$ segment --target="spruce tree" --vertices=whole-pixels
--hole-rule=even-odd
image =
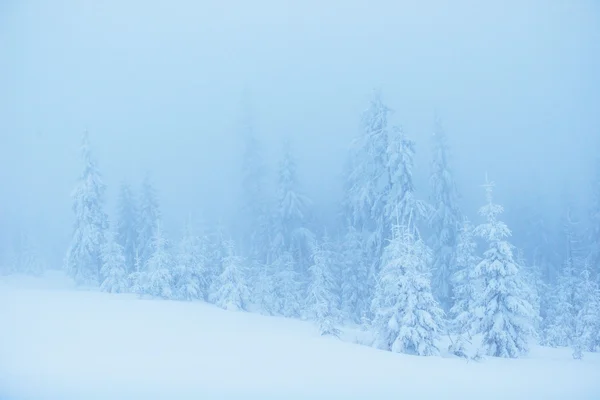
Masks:
[[[128,273],[135,272],[135,263],[136,251],[138,243],[138,211],[135,197],[129,184],[123,183],[120,188],[118,203],[117,235],[116,240],[123,249],[125,259],[125,263]]]
[[[246,310],[250,296],[249,290],[247,286],[247,272],[245,266],[246,261],[242,256],[236,255],[235,246],[233,241],[229,240],[224,243],[225,255],[222,260],[223,271],[216,278],[212,285],[210,297],[211,302],[222,308],[229,310]]]
[[[283,245],[283,250],[293,255],[298,271],[302,274],[306,274],[310,261],[311,250],[310,245],[314,239],[314,235],[308,227],[310,208],[312,204],[311,200],[301,192],[296,170],[296,164],[292,154],[290,140],[284,141],[283,157],[279,165],[278,194],[278,220],[277,229]]]
[[[140,199],[140,204],[138,226],[138,236],[137,245],[138,253],[142,267],[145,268],[147,262],[150,258],[154,251],[153,236],[157,230],[157,224],[161,217],[157,193],[151,182],[149,174],[146,174],[142,183]]]
[[[65,267],[68,275],[72,277],[78,285],[87,285],[98,286],[102,279],[101,273],[102,259],[102,248],[105,242],[105,232],[108,227],[108,219],[103,209],[104,205],[105,187],[95,161],[92,156],[88,133],[84,132],[82,141],[81,152],[84,168],[77,185],[72,193],[73,203],[73,211],[75,215],[75,223],[72,238],[65,259]]]
[[[362,317],[369,308],[368,265],[365,248],[364,239],[357,229],[349,224],[342,246],[342,255],[341,306],[344,316],[357,323],[360,323]]]
[[[128,291],[129,287],[125,255],[122,246],[116,241],[115,234],[109,231],[106,235],[106,241],[102,249],[102,275],[104,278],[100,288],[103,291],[114,293],[123,293]]]
[[[435,355],[440,352],[437,345],[442,330],[444,313],[433,296],[431,290],[429,266],[431,259],[430,250],[421,239],[417,237],[415,229],[410,226],[394,225],[393,236],[383,254],[382,265],[372,305],[373,327],[375,334],[374,345],[378,348],[389,351],[424,356]]]
[[[328,335],[339,336],[340,332],[334,325],[339,318],[339,294],[333,269],[339,260],[328,237],[325,235],[320,244],[314,243],[312,258],[312,264],[309,268],[311,278],[307,294],[307,307],[310,317],[318,324],[321,335]]]
[[[173,275],[174,265],[174,261],[168,249],[168,242],[163,233],[159,222],[157,220],[156,228],[151,240],[151,254],[147,261],[143,271],[140,275],[140,279],[137,287],[138,293],[165,299],[172,299],[174,296],[173,287],[174,289],[174,279]]]
[[[431,202],[433,206],[433,213],[429,223],[434,233],[430,241],[433,253],[433,284],[434,292],[442,305],[447,311],[452,305],[452,275],[455,271],[456,261],[456,245],[460,221],[460,214],[457,204],[457,192],[452,172],[449,167],[449,160],[447,139],[440,120],[436,117],[434,129],[434,151],[430,181],[431,187]]]
[[[191,219],[189,217],[185,225],[185,229],[178,248],[175,262],[174,279],[174,294],[176,299],[185,300],[204,299],[207,291],[206,272],[206,256],[203,252],[201,238],[195,234]]]
[[[450,329],[456,336],[456,340],[451,343],[450,351],[457,355],[465,357],[467,352],[466,345],[471,340],[473,333],[477,330],[476,325],[478,321],[482,316],[477,308],[476,300],[483,289],[481,282],[476,276],[475,269],[480,260],[476,253],[477,247],[474,236],[474,229],[468,219],[464,217],[462,226],[458,234],[456,250],[456,268],[452,276],[453,298],[453,305],[450,310],[449,314],[450,318]]]
[[[535,335],[532,324],[535,317],[533,308],[527,300],[526,286],[520,274],[520,267],[513,257],[513,247],[507,240],[511,232],[504,222],[498,220],[498,216],[503,212],[503,207],[493,202],[493,183],[486,181],[485,185],[487,204],[480,208],[479,212],[486,222],[478,226],[475,231],[476,235],[487,242],[488,248],[484,253],[483,258],[475,268],[474,274],[477,279],[482,281],[483,290],[475,303],[475,309],[482,309],[483,315],[478,324],[479,331],[483,334],[482,345],[488,356],[517,358],[529,351],[529,342]]]
[[[583,356],[583,351],[595,351],[599,350],[600,343],[599,339],[600,327],[600,289],[598,283],[591,277],[591,267],[586,263],[579,277],[579,289],[581,293],[577,307],[577,314],[575,319],[573,341],[572,339],[573,353],[573,357],[580,360]]]

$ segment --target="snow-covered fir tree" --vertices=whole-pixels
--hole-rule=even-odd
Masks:
[[[242,168],[242,203],[240,208],[239,229],[242,253],[257,261],[259,266],[267,262],[267,251],[269,244],[270,231],[272,227],[270,219],[270,200],[268,195],[267,170],[262,152],[261,142],[257,136],[250,108],[248,93],[245,93],[242,100],[243,114],[241,120],[241,139],[243,143]]]
[[[433,254],[433,285],[434,293],[443,307],[447,310],[452,306],[452,277],[456,263],[456,244],[460,222],[460,214],[457,204],[457,191],[453,176],[449,166],[449,160],[447,139],[440,120],[436,117],[434,127],[434,151],[430,181],[431,187],[431,202],[433,206],[433,211],[430,222],[433,233],[430,241]]]
[[[42,258],[34,240],[26,232],[22,232],[18,241],[18,246],[15,252],[15,256],[12,261],[14,272],[30,275],[39,276],[45,271],[45,264]]]
[[[174,296],[174,279],[173,275],[174,269],[174,260],[168,249],[168,242],[162,231],[159,220],[157,221],[156,228],[151,240],[151,253],[141,273],[138,273],[138,280],[135,286],[135,291],[140,294],[166,299],[172,299]]]
[[[369,308],[369,303],[368,301],[370,296],[368,282],[368,264],[365,247],[364,238],[356,228],[349,224],[347,232],[343,239],[341,257],[341,309],[344,317],[352,320],[357,323],[361,323],[362,317]]]
[[[367,238],[367,256],[369,264],[370,283],[373,287],[386,239],[389,237],[389,226],[385,223],[384,210],[388,195],[391,178],[390,174],[388,156],[390,129],[387,122],[392,111],[382,100],[380,90],[374,90],[372,98],[368,107],[361,116],[361,134],[353,140],[349,153],[348,168],[345,183],[345,199],[343,208],[350,217],[354,227]]]
[[[206,272],[206,256],[203,252],[201,239],[195,232],[191,218],[192,217],[188,217],[185,226],[184,232],[178,247],[175,263],[174,276],[174,298],[182,300],[205,299],[207,291]]]
[[[289,252],[294,258],[298,270],[301,274],[305,274],[310,263],[311,249],[311,244],[314,239],[314,235],[308,227],[310,208],[312,204],[311,200],[301,192],[299,185],[296,169],[296,164],[291,151],[291,145],[289,140],[285,140],[284,145],[283,157],[279,165],[278,184],[278,222],[276,228],[283,246],[283,250]]]
[[[571,207],[568,203],[562,221],[562,237],[564,241],[564,260],[559,275],[548,300],[548,308],[546,318],[544,322],[544,343],[550,346],[571,346],[574,335],[575,324],[577,316],[580,294],[579,286],[580,280],[580,274],[583,266],[581,229],[580,224]]]
[[[123,293],[128,291],[129,285],[126,262],[123,248],[116,239],[116,234],[109,231],[106,235],[106,240],[102,249],[102,275],[104,279],[100,286],[100,290],[112,293]]]
[[[498,220],[498,216],[503,212],[503,206],[493,203],[493,190],[494,184],[486,180],[485,188],[487,204],[481,207],[479,213],[486,221],[475,229],[476,235],[486,241],[488,248],[484,253],[482,259],[476,267],[474,276],[482,281],[483,290],[475,301],[475,309],[482,309],[483,316],[477,325],[483,337],[482,346],[488,356],[516,358],[528,352],[529,348],[529,342],[535,335],[532,322],[536,317],[532,306],[527,300],[529,296],[526,286],[520,273],[520,268],[513,256],[513,247],[507,240],[511,232],[504,222]]]
[[[95,161],[92,156],[88,133],[84,132],[82,141],[81,152],[84,168],[77,185],[72,193],[73,203],[73,211],[75,215],[75,223],[72,238],[65,259],[65,268],[69,276],[73,278],[78,285],[89,285],[98,286],[102,279],[101,273],[102,259],[101,253],[105,240],[105,232],[108,227],[108,218],[103,209],[104,205],[105,187]]]
[[[247,273],[245,265],[246,261],[243,257],[236,254],[235,246],[233,241],[229,240],[224,243],[225,255],[222,261],[223,270],[216,278],[212,285],[210,296],[211,302],[222,308],[229,310],[246,310],[250,297],[250,293],[247,284]]]
[[[588,261],[592,271],[592,276],[600,280],[600,157],[596,157],[595,174],[592,184],[592,201],[589,218],[589,229],[588,239],[590,248],[589,259]]]
[[[393,230],[393,237],[385,249],[375,294],[372,304],[373,326],[375,337],[374,344],[377,348],[395,352],[426,356],[439,354],[438,343],[443,325],[444,312],[432,295],[429,268],[431,258],[430,250],[420,238],[416,236],[417,232],[410,226],[394,225]]]
[[[592,277],[590,265],[586,263],[579,277],[579,289],[581,293],[577,307],[577,313],[574,326],[574,333],[572,341],[573,351],[573,357],[577,359],[582,359],[584,351],[596,351],[600,350],[600,289],[598,283]]]
[[[284,251],[275,257],[270,272],[272,277],[274,298],[275,304],[272,309],[276,310],[276,313],[286,317],[295,317],[300,316],[302,288],[300,278],[295,266],[295,262],[293,257],[288,251]]]
[[[137,204],[130,185],[126,183],[122,183],[120,189],[118,200],[118,214],[116,231],[117,235],[116,239],[123,249],[125,260],[125,264],[127,268],[127,272],[131,273],[135,271],[135,259],[137,246],[138,226],[138,213]]]
[[[477,246],[474,235],[474,229],[468,218],[464,218],[462,225],[458,233],[455,259],[456,267],[452,277],[453,299],[453,305],[449,312],[450,321],[449,326],[451,332],[455,334],[456,338],[451,344],[450,351],[457,355],[465,357],[467,352],[467,343],[470,343],[473,334],[477,329],[476,325],[482,316],[477,307],[476,300],[482,291],[481,281],[475,276],[475,268],[480,261],[476,254]]]
[[[334,269],[339,262],[339,257],[335,252],[332,244],[329,238],[325,235],[320,243],[314,243],[312,258],[312,264],[309,268],[311,278],[308,289],[306,301],[306,306],[309,316],[318,324],[321,335],[328,335],[339,336],[339,331],[334,324],[339,320],[339,289],[336,280]]]
[[[140,198],[139,211],[137,243],[138,254],[141,262],[142,268],[145,268],[147,262],[154,251],[153,236],[157,230],[157,224],[161,217],[157,193],[151,182],[149,174],[146,174],[142,183]]]

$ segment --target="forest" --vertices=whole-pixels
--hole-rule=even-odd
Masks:
[[[259,313],[313,321],[322,335],[338,336],[347,327],[358,327],[373,334],[373,346],[382,350],[424,356],[440,355],[441,338],[451,338],[449,351],[460,357],[477,360],[486,357],[518,358],[526,355],[533,343],[554,347],[570,347],[574,358],[582,358],[584,352],[600,352],[600,158],[591,174],[589,207],[582,211],[566,192],[558,218],[544,214],[544,208],[535,203],[513,227],[506,223],[503,206],[496,202],[494,194],[503,190],[482,170],[479,209],[464,209],[452,164],[452,149],[440,117],[435,116],[429,136],[432,143],[419,143],[419,151],[430,151],[428,181],[414,182],[416,143],[402,126],[389,123],[393,108],[384,102],[381,91],[375,89],[362,115],[356,115],[359,128],[349,147],[339,184],[342,197],[338,199],[335,215],[322,216],[330,211],[308,197],[302,186],[293,140],[284,140],[276,168],[271,172],[263,154],[264,143],[249,114],[243,118],[242,182],[236,182],[242,193],[240,207],[223,224],[208,224],[195,218],[201,210],[188,209],[189,218],[179,232],[167,232],[162,221],[171,210],[161,208],[160,191],[148,173],[142,182],[123,182],[118,189],[117,211],[109,218],[102,166],[111,161],[94,158],[93,137],[103,132],[83,132],[80,150],[81,169],[72,197],[73,230],[62,268],[80,287],[174,301],[204,301],[228,310]],[[3,274],[41,274],[48,264],[27,235],[21,236],[1,267]]]

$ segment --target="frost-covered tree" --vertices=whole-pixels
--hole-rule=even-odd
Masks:
[[[45,264],[42,258],[34,240],[25,232],[21,232],[18,240],[17,247],[14,251],[14,256],[11,263],[12,263],[13,272],[16,272],[24,274],[38,276],[42,274],[45,269]]]
[[[546,319],[544,323],[544,342],[551,346],[570,346],[574,333],[580,296],[579,285],[579,279],[583,264],[582,249],[581,251],[582,242],[579,222],[570,205],[567,205],[565,214],[562,218],[562,237],[564,241],[563,249],[564,260],[556,282],[550,295]]]
[[[183,235],[178,247],[175,263],[174,276],[174,294],[175,298],[182,300],[204,299],[208,288],[206,280],[206,256],[203,251],[201,238],[195,233],[191,219],[187,219]]]
[[[242,256],[236,255],[234,242],[230,240],[224,243],[225,255],[222,261],[223,270],[216,278],[212,285],[210,296],[211,302],[222,308],[229,310],[242,310],[246,309],[250,296],[249,290],[247,286],[247,272],[245,266],[246,261]]]
[[[289,252],[284,251],[274,258],[270,272],[272,277],[274,298],[275,305],[272,307],[277,313],[286,317],[295,317],[299,316],[301,307],[301,281],[298,273],[296,270],[294,258]]]
[[[292,254],[296,263],[298,269],[301,274],[305,274],[310,263],[311,249],[311,244],[315,237],[308,227],[310,208],[312,204],[311,200],[301,192],[296,170],[296,164],[292,154],[290,141],[286,140],[284,143],[283,157],[279,165],[278,184],[278,218],[277,229],[284,250]]]
[[[457,205],[457,191],[453,176],[449,166],[449,160],[447,139],[440,120],[436,118],[434,126],[434,151],[430,181],[431,189],[431,196],[430,200],[433,207],[433,212],[429,222],[433,232],[430,242],[433,254],[433,283],[434,293],[442,305],[447,311],[452,305],[452,275],[455,271],[456,259],[456,245],[460,221],[460,212]]]
[[[271,227],[270,214],[270,199],[268,195],[267,170],[263,155],[261,142],[257,136],[247,93],[246,92],[242,103],[243,111],[240,128],[241,138],[243,144],[242,167],[242,186],[240,214],[238,219],[242,253],[257,261],[259,266],[267,262],[267,252]]]
[[[174,260],[168,249],[168,243],[163,233],[159,222],[157,222],[156,228],[151,241],[151,253],[142,272],[138,274],[138,281],[135,287],[135,291],[143,295],[148,295],[165,299],[172,299],[174,296],[173,290],[174,284],[173,269],[174,271]]]
[[[351,220],[353,226],[367,238],[366,247],[370,271],[370,279],[372,286],[379,267],[381,255],[385,246],[385,241],[389,236],[389,227],[386,223],[384,212],[390,187],[391,177],[388,158],[390,148],[389,143],[390,129],[388,125],[388,120],[392,110],[383,103],[380,91],[375,90],[368,108],[361,114],[361,134],[353,140],[349,153],[349,158],[347,164],[347,174],[345,182],[345,199],[343,208]]]
[[[474,229],[469,220],[464,217],[462,225],[458,233],[455,259],[456,267],[452,277],[453,299],[453,305],[449,311],[450,321],[449,326],[451,331],[456,334],[456,339],[451,345],[450,351],[459,356],[466,356],[466,345],[471,339],[473,334],[476,330],[476,324],[482,316],[477,308],[476,300],[482,291],[481,281],[476,277],[475,268],[481,260],[476,254],[477,246],[474,235]]]
[[[596,161],[596,169],[592,187],[592,201],[589,218],[589,232],[588,239],[590,247],[589,262],[593,275],[600,280],[600,157],[598,157]]]
[[[321,335],[328,335],[339,336],[339,330],[335,327],[335,323],[339,320],[339,292],[334,271],[339,260],[337,255],[329,238],[325,235],[320,243],[314,243],[312,258],[312,264],[309,268],[311,278],[307,293],[306,304],[308,313],[313,320],[318,324]]]
[[[154,251],[153,236],[157,230],[158,221],[161,217],[157,193],[151,182],[149,174],[146,174],[142,183],[140,198],[138,226],[137,246],[142,268],[145,268],[147,262]]]
[[[343,239],[341,257],[341,309],[344,317],[354,321],[360,323],[363,316],[369,307],[368,264],[365,247],[364,238],[356,228],[350,225]]]
[[[108,227],[108,218],[103,209],[104,203],[105,187],[95,161],[92,156],[88,133],[84,132],[80,153],[85,167],[77,185],[72,193],[73,203],[73,211],[75,215],[75,223],[71,242],[65,258],[65,269],[78,285],[89,285],[98,286],[102,280],[101,273],[102,259],[101,254],[105,239],[105,232]]]
[[[99,288],[103,291],[113,293],[123,293],[128,291],[129,286],[126,262],[124,254],[123,247],[117,242],[115,233],[107,232],[106,239],[102,249],[102,275],[104,279]]]
[[[573,357],[579,359],[583,358],[583,351],[595,351],[600,350],[600,289],[598,283],[592,279],[590,266],[586,263],[580,275],[579,284],[580,295],[577,313],[574,326],[574,333],[572,342],[573,350]]]
[[[493,203],[493,183],[486,180],[485,188],[487,204],[481,207],[479,213],[486,221],[475,229],[476,235],[486,241],[488,246],[474,272],[475,278],[482,281],[483,290],[475,301],[475,308],[482,310],[483,315],[478,324],[479,331],[483,334],[482,345],[488,356],[517,358],[529,351],[529,342],[535,335],[532,322],[536,317],[532,306],[527,300],[529,293],[520,273],[520,268],[513,255],[513,247],[506,239],[512,234],[506,224],[497,218],[503,211],[503,206]]]
[[[128,273],[135,272],[135,259],[138,240],[138,211],[135,197],[129,184],[123,183],[120,188],[118,200],[117,211],[118,215],[116,231],[117,235],[116,239],[118,243],[123,249],[125,259],[125,263]]]
[[[393,229],[393,237],[385,249],[375,294],[372,304],[373,326],[376,335],[374,345],[378,348],[395,352],[426,356],[439,354],[437,345],[442,328],[444,313],[433,296],[431,289],[429,266],[431,257],[430,250],[420,238],[416,237],[415,229],[408,226],[395,225]]]

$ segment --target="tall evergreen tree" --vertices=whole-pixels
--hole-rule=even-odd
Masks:
[[[275,257],[270,272],[272,277],[274,298],[276,304],[273,308],[277,313],[286,317],[295,317],[299,316],[301,307],[301,281],[298,273],[296,270],[294,258],[289,252],[284,251]]]
[[[341,306],[344,316],[358,323],[362,322],[362,318],[369,308],[368,263],[366,256],[365,244],[362,236],[356,228],[350,225],[343,241],[342,250]]]
[[[290,142],[287,139],[284,143],[283,158],[280,163],[279,167],[278,194],[279,205],[278,210],[278,228],[280,240],[283,246],[283,250],[289,252],[293,257],[300,273],[305,274],[310,263],[311,249],[311,244],[314,239],[314,235],[308,227],[308,222],[311,203],[310,199],[301,192],[298,181],[295,161],[292,155]]]
[[[138,242],[138,211],[135,197],[134,197],[130,184],[122,183],[118,199],[118,204],[117,235],[116,239],[118,243],[123,249],[125,260],[126,269],[128,273],[134,272],[136,251]]]
[[[363,113],[361,119],[361,134],[353,140],[349,155],[348,166],[349,170],[345,181],[345,201],[344,208],[351,218],[352,224],[356,229],[367,237],[367,255],[370,266],[370,278],[372,285],[378,272],[381,255],[385,246],[385,241],[389,236],[389,227],[386,223],[384,212],[390,186],[391,176],[389,169],[389,143],[390,129],[388,125],[388,120],[392,110],[382,102],[380,91],[375,90],[368,108]]]
[[[102,275],[104,279],[100,287],[102,291],[113,293],[123,293],[128,291],[129,287],[126,262],[122,246],[116,241],[115,234],[111,232],[107,232],[106,239],[102,249]]]
[[[158,222],[161,217],[158,198],[156,191],[152,184],[149,174],[146,174],[142,183],[138,225],[138,238],[137,242],[139,255],[142,268],[145,268],[146,264],[154,252],[153,235],[157,232]]]
[[[481,281],[476,277],[475,268],[480,261],[479,257],[475,255],[477,247],[474,236],[474,229],[468,219],[464,218],[462,226],[458,234],[456,252],[456,267],[452,277],[453,298],[454,302],[450,310],[450,328],[452,332],[456,334],[456,339],[452,344],[450,350],[455,354],[461,356],[466,357],[467,345],[476,329],[476,324],[482,317],[476,301],[482,290]]]
[[[175,298],[182,300],[204,299],[208,289],[206,279],[206,256],[203,252],[201,238],[195,233],[191,218],[186,221],[184,232],[179,245],[175,262],[174,279],[174,292]]]
[[[431,240],[433,255],[433,284],[434,292],[442,305],[447,311],[452,305],[452,275],[455,271],[456,259],[456,245],[460,221],[460,214],[457,204],[457,192],[452,172],[449,167],[447,139],[440,120],[436,118],[434,128],[434,151],[430,181],[431,187],[431,202],[434,208],[430,223],[433,233]]]
[[[168,249],[168,242],[162,231],[159,220],[157,221],[155,230],[151,240],[151,254],[147,261],[143,271],[139,276],[139,280],[136,288],[138,293],[171,300],[174,296],[174,279],[173,275],[174,267],[174,260]]]
[[[577,313],[574,326],[573,349],[573,357],[580,360],[583,356],[583,351],[595,351],[600,350],[600,289],[598,283],[592,279],[590,265],[586,263],[579,277],[579,287],[581,294],[577,308]]]
[[[589,219],[590,226],[589,227],[589,236],[588,238],[590,247],[589,262],[592,271],[592,275],[600,280],[600,157],[598,157],[596,161],[596,169],[592,187],[592,201]]]
[[[507,240],[511,232],[504,222],[498,220],[498,216],[503,212],[503,207],[493,202],[493,183],[486,181],[485,185],[487,204],[480,208],[479,213],[487,221],[476,228],[475,233],[487,242],[488,248],[484,253],[483,258],[475,269],[475,277],[482,280],[483,290],[475,303],[475,308],[483,310],[483,315],[478,325],[483,337],[482,344],[488,356],[517,358],[529,350],[529,340],[533,338],[535,334],[531,321],[536,317],[532,306],[527,300],[528,296],[527,289],[520,274],[520,267],[513,257],[513,247]]]
[[[213,303],[222,308],[229,310],[246,310],[250,296],[249,290],[247,286],[247,272],[245,266],[245,260],[242,256],[236,255],[234,242],[230,240],[224,243],[225,255],[222,261],[223,269],[221,273],[213,283],[210,296]]]
[[[105,187],[95,161],[92,156],[88,133],[84,132],[80,153],[85,167],[77,185],[72,193],[73,203],[72,209],[75,214],[75,224],[72,239],[65,260],[65,267],[68,274],[80,285],[91,285],[98,286],[102,280],[101,273],[102,259],[101,254],[105,239],[105,232],[108,227],[108,218],[103,209],[104,205]]]
[[[430,250],[421,239],[417,237],[414,227],[394,225],[393,237],[385,249],[374,299],[372,303],[373,327],[376,335],[375,346],[381,349],[410,354],[425,356],[439,354],[437,345],[443,325],[443,313],[431,291],[429,266],[431,257]]]
[[[249,97],[246,92],[242,100],[241,137],[243,143],[242,168],[242,186],[239,231],[241,235],[240,241],[242,253],[261,264],[267,263],[268,245],[271,232],[270,209],[267,180],[267,170],[263,155],[261,143],[256,133],[249,102]]]
[[[327,236],[324,236],[320,244],[315,244],[312,256],[312,264],[309,269],[311,277],[307,295],[307,306],[310,315],[318,324],[321,335],[328,335],[339,336],[339,331],[334,324],[339,318],[339,291],[336,282],[336,278],[333,270],[339,261],[338,256],[333,249],[333,245]]]

